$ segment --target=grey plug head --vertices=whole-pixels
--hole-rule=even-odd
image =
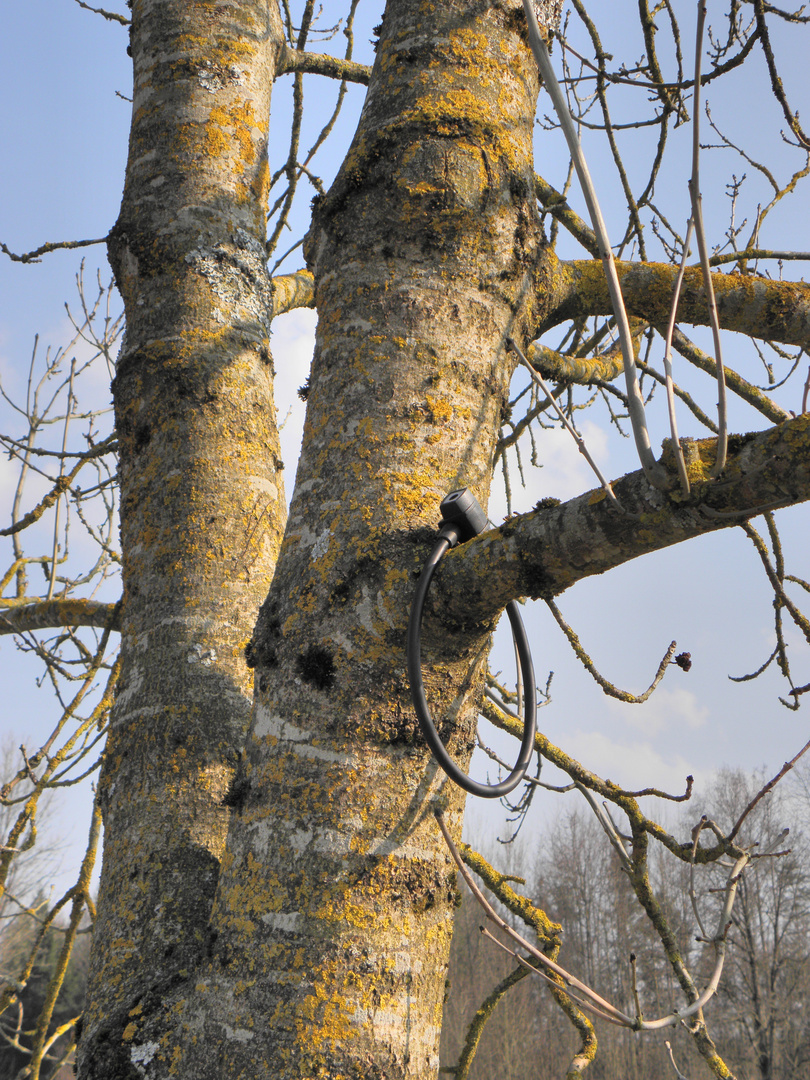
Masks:
[[[458,531],[460,543],[466,542],[486,530],[489,526],[489,521],[486,514],[473,494],[468,488],[462,488],[447,495],[440,504],[440,509],[442,516],[442,525],[449,524],[455,526]]]

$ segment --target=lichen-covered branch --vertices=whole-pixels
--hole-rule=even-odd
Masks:
[[[50,600],[26,597],[22,602],[0,598],[0,635],[15,634],[61,627],[88,627],[103,628],[108,626],[113,630],[120,630],[120,604],[104,603],[78,597],[58,598]]]
[[[524,968],[516,967],[493,989],[478,1009],[468,1027],[463,1046],[455,1067],[443,1070],[452,1073],[456,1080],[467,1080],[477,1050],[486,1025],[497,1005],[508,991],[530,973]]]
[[[436,585],[442,596],[444,617],[461,623],[495,616],[509,600],[523,596],[554,596],[586,577],[598,574],[645,554],[724,527],[734,526],[760,512],[810,500],[810,415],[806,414],[762,432],[730,438],[730,453],[724,473],[716,482],[707,477],[714,460],[715,439],[682,440],[693,493],[686,499],[675,491],[654,491],[639,470],[611,484],[625,513],[615,510],[601,490],[589,492],[565,503],[509,519],[505,524],[448,554],[438,572]],[[666,449],[660,462],[677,483],[672,454]]]
[[[273,311],[274,317],[298,308],[306,307],[310,308],[314,307],[314,279],[312,273],[305,268],[294,273],[285,275],[278,275],[272,279],[273,295]]]
[[[297,72],[304,74],[316,74],[343,81],[352,82],[368,86],[371,70],[370,66],[325,54],[313,53],[285,46],[276,74],[276,78],[288,73]]]
[[[546,346],[538,341],[530,345],[527,351],[529,360],[544,377],[560,382],[583,384],[587,385],[596,381],[611,382],[623,373],[623,361],[621,349],[618,345],[611,346],[605,352],[592,356],[583,357],[561,353]]]
[[[600,673],[580,643],[578,636],[566,621],[558,607],[551,598],[546,598],[547,606],[569,642],[577,658],[602,689],[606,695],[628,703],[641,704],[648,699],[660,683],[672,661],[677,646],[675,641],[671,642],[660,663],[652,682],[639,696],[623,690],[615,686]]]
[[[804,347],[810,339],[810,285],[804,282],[779,281],[746,275],[716,273],[712,275],[720,327],[761,339]],[[542,331],[566,320],[598,315],[611,315],[612,308],[606,279],[600,262],[596,260],[577,260],[559,264],[560,292],[556,310],[538,330]],[[678,269],[671,264],[618,262],[617,268],[628,313],[657,326],[666,326]],[[699,325],[708,325],[708,316],[701,269],[693,266],[686,271],[677,314],[678,321]]]
[[[511,888],[508,877],[500,873],[470,845],[461,844],[459,848],[460,859],[478,875],[492,893],[505,907],[536,932],[545,955],[556,961],[560,951],[562,926],[550,920],[545,912],[531,901]],[[597,1040],[592,1023],[577,1005],[566,989],[562,978],[552,972],[546,973],[548,989],[555,1001],[579,1035],[580,1045],[572,1060],[566,1080],[579,1076],[596,1056]],[[521,965],[497,987],[477,1012],[469,1031],[456,1071],[456,1080],[462,1075],[462,1067],[468,1071],[484,1026],[500,997],[515,982],[535,969]],[[447,840],[448,835],[440,818],[440,826]]]

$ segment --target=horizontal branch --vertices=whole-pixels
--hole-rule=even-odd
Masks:
[[[314,307],[314,277],[310,271],[303,269],[290,274],[280,275],[272,278],[273,296],[273,313],[274,317],[297,308]]]
[[[299,72],[309,74],[315,74],[368,86],[371,70],[370,66],[325,54],[318,54],[294,49],[286,45],[280,57],[276,73],[276,77],[292,72]]]
[[[11,251],[5,243],[0,242],[0,250],[8,256],[12,261],[24,263],[38,262],[41,255],[62,249],[73,249],[106,243],[107,237],[102,238],[72,241],[50,242],[44,244],[32,251],[21,254],[17,254]]]
[[[810,339],[810,285],[803,282],[777,281],[746,275],[716,272],[712,277],[721,327],[760,339],[804,347]],[[559,300],[539,332],[570,319],[613,314],[606,278],[599,260],[561,262],[558,271],[565,283],[556,290]],[[670,264],[618,262],[617,267],[628,314],[662,327],[667,324],[678,268]],[[686,270],[677,313],[678,321],[699,325],[708,325],[708,309],[699,266]]]
[[[764,260],[777,261],[810,261],[810,252],[785,251],[766,249],[753,248],[745,250],[728,252],[711,256],[709,262],[713,266],[735,262]]]
[[[38,601],[6,607],[0,598],[0,636],[4,635],[65,627],[93,627],[101,629],[108,628],[115,631],[120,631],[120,604],[103,603],[79,598],[69,598]]]
[[[549,348],[538,342],[533,342],[527,350],[529,361],[544,378],[561,382],[587,385],[597,380],[611,382],[623,373],[623,360],[620,344],[613,345],[605,352],[592,356],[570,356]]]
[[[681,495],[672,448],[666,445],[660,462],[673,483],[669,491],[654,490],[638,470],[611,484],[624,513],[611,504],[602,490],[588,492],[570,501],[509,519],[505,524],[448,553],[437,572],[435,606],[445,621],[466,624],[495,618],[510,600],[525,596],[546,597],[557,595],[584,578],[604,572],[640,556],[722,528],[733,526],[766,510],[797,504],[810,499],[810,413],[755,434],[729,437],[729,454],[725,470],[717,480],[708,479],[716,449],[716,439],[681,440],[691,485],[690,496]]]

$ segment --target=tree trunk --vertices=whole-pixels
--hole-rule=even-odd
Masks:
[[[416,731],[405,671],[405,633],[414,584],[442,495],[463,483],[488,496],[495,440],[512,370],[504,339],[531,324],[537,272],[543,261],[533,195],[531,138],[538,85],[519,4],[451,3],[431,6],[400,0],[387,6],[366,105],[352,147],[331,191],[316,207],[306,251],[315,276],[319,324],[302,452],[289,522],[272,587],[249,649],[256,671],[256,704],[212,924],[217,937],[200,993],[184,1013],[184,1061],[196,1077],[273,1075],[280,1077],[434,1077],[455,895],[455,875],[430,810],[441,796],[457,834],[461,825],[461,797],[445,786]],[[433,641],[425,676],[452,747],[463,763],[471,752],[489,625],[475,625],[450,642]]]
[[[435,1076],[456,879],[432,814],[438,805],[458,838],[464,799],[438,770],[417,731],[406,675],[405,635],[416,578],[429,549],[442,495],[465,484],[486,504],[513,364],[506,346],[570,315],[572,276],[592,280],[599,272],[562,264],[546,250],[537,215],[532,140],[538,86],[521,0],[389,0],[359,129],[333,187],[316,204],[306,247],[319,317],[302,453],[281,552],[283,505],[268,337],[274,294],[265,266],[266,146],[271,87],[283,46],[277,0],[133,0],[135,87],[130,155],[121,214],[110,240],[110,257],[126,304],[128,329],[114,388],[120,446],[125,597],[122,627],[124,665],[103,778],[105,857],[79,1075],[84,1080],[399,1078]],[[617,485],[629,515],[613,512],[600,492],[511,524],[450,561],[435,596],[465,576],[460,562],[493,573],[488,599],[475,584],[456,605],[425,616],[424,681],[443,736],[462,767],[472,751],[490,633],[502,604],[518,595],[560,591],[582,576],[755,512],[762,499],[782,505],[810,492],[810,418],[735,443],[723,489],[704,475],[712,446],[694,444],[692,505],[633,476]],[[595,284],[576,311],[598,310],[604,299]],[[537,5],[551,22],[559,16],[558,0]],[[248,731],[250,674],[255,667],[255,702]],[[789,445],[792,464],[767,451]],[[302,274],[284,295],[310,286]]]
[[[106,1079],[133,1074],[127,1035],[130,1016],[194,969],[207,944],[206,928],[227,830],[226,798],[249,720],[251,679],[242,654],[273,571],[285,515],[268,341],[273,299],[264,257],[269,103],[282,30],[275,1],[246,0],[216,5],[178,0],[134,0],[130,43],[135,69],[132,128],[123,203],[109,243],[110,260],[126,306],[127,331],[113,388],[120,450],[121,533],[125,595],[122,634],[123,665],[101,784],[105,831],[104,859],[79,1074]]]

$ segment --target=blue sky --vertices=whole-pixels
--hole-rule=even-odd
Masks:
[[[776,769],[808,738],[807,708],[791,713],[777,701],[784,688],[775,671],[753,684],[733,684],[727,677],[755,670],[771,651],[772,597],[752,546],[737,528],[641,559],[602,578],[583,582],[560,599],[561,608],[606,677],[635,693],[646,687],[671,639],[693,655],[693,668],[687,675],[674,667],[647,706],[623,706],[608,700],[579,666],[542,603],[526,608],[539,683],[553,670],[553,702],[539,714],[547,734],[595,770],[631,788],[654,784],[680,790],[687,772],[697,776],[696,817],[702,784],[722,765]],[[6,0],[0,49],[0,94],[6,106],[0,114],[0,239],[15,251],[29,250],[46,241],[103,237],[115,221],[123,183],[129,116],[130,71],[125,29],[80,9],[72,0]],[[79,252],[58,252],[25,267],[0,257],[0,377],[9,393],[21,392],[35,334],[56,347],[68,331],[65,303],[74,304]],[[751,69],[758,76],[732,76],[726,89],[712,98],[713,115],[723,131],[783,175],[790,166],[778,133],[785,123],[769,95],[763,62],[758,58]],[[294,391],[306,380],[316,320],[312,312],[294,312],[275,323],[273,347],[279,374],[277,392],[288,478],[292,479],[304,410]],[[0,646],[4,693],[0,733],[35,747],[55,715],[48,688],[35,686],[36,669],[3,637]],[[515,510],[530,509],[541,496],[571,497],[595,485],[573,443],[560,431],[545,434],[542,469],[527,468],[527,488],[515,490]],[[768,197],[763,175],[724,150],[705,155],[702,177],[710,244],[720,242],[728,220],[727,182],[746,170],[747,212]],[[609,477],[638,467],[632,449],[594,412],[581,422],[588,444]],[[686,223],[689,131],[685,126],[672,137],[679,152],[658,187],[657,198],[679,229]],[[614,237],[625,212],[620,185],[601,136],[589,133],[583,140]],[[783,60],[783,76],[797,108],[808,115],[805,31],[774,29],[773,38]],[[768,246],[809,249],[806,196],[774,214],[767,235]],[[788,568],[807,578],[808,510],[798,507],[781,515]],[[353,87],[342,121],[319,169],[328,183],[356,122],[363,91]],[[561,134],[537,132],[544,176],[561,185],[567,161]],[[277,164],[286,152],[284,116],[289,104],[289,78],[275,86],[270,155]],[[357,59],[371,61],[370,28],[378,21],[379,3],[366,0],[358,12]],[[748,347],[728,338],[727,364],[740,365],[754,382],[761,377]],[[70,802],[59,827],[84,837],[87,795]],[[631,178],[641,178],[650,146],[640,134],[627,161]],[[86,277],[109,276],[103,245],[85,251]],[[482,804],[469,807],[472,828],[494,830],[498,809]],[[660,395],[649,412],[655,446],[667,435]],[[734,431],[766,426],[759,417],[735,406],[731,417]],[[810,679],[804,644],[792,633],[791,648],[798,678]],[[622,48],[623,25],[607,19],[605,47]],[[693,382],[708,412],[714,407],[713,390],[705,380]],[[490,512],[497,522],[506,508],[496,480]],[[307,93],[322,107],[326,93],[316,79],[307,79]],[[0,465],[0,497],[7,500],[11,489],[7,462]],[[795,410],[800,393],[793,385],[781,402]],[[509,651],[500,646],[496,665],[510,672]],[[306,192],[295,215],[298,224],[305,220],[310,194]],[[103,377],[94,388],[100,403],[109,397]],[[802,263],[786,264],[785,277],[802,274]],[[615,4],[596,3],[594,15],[615,11]],[[301,265],[298,252],[284,264],[288,270]],[[696,433],[681,414],[682,435]],[[125,4],[111,0],[109,9],[126,13]],[[315,112],[310,123],[314,133],[323,115]],[[577,192],[570,201],[584,213]],[[563,253],[581,255],[572,243]],[[542,807],[557,806],[549,795]]]

